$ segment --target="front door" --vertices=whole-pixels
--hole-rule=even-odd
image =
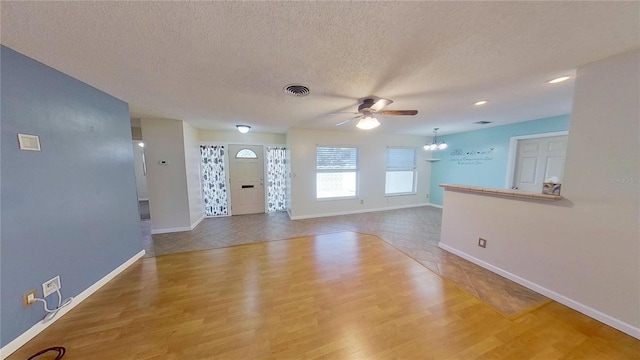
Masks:
[[[229,157],[230,161],[229,174],[229,181],[231,189],[231,214],[236,215],[260,213],[265,213],[264,167],[263,147],[259,145],[229,145]]]
[[[514,185],[517,189],[541,194],[544,181],[553,177],[557,177],[561,183],[564,173],[565,161],[567,146],[567,135],[519,140],[518,139],[514,179]]]

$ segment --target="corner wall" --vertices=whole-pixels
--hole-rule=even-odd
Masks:
[[[145,142],[145,153],[147,164],[147,183],[152,229],[152,233],[161,233],[191,230],[189,198],[186,171],[184,139],[182,121],[178,120],[158,119],[150,119],[141,119],[143,137]]]
[[[152,234],[186,231],[192,230],[204,219],[204,209],[202,203],[200,172],[199,129],[181,120],[161,119],[150,119],[142,118],[141,122],[145,145],[145,153],[147,165],[147,183],[152,229]]]
[[[25,309],[22,304],[22,295],[35,288],[42,297],[41,284],[57,275],[61,276],[63,297],[76,296],[89,288],[142,250],[136,194],[136,185],[128,104],[3,46],[1,50],[1,173],[1,201],[0,307],[1,347],[5,346],[40,322],[46,314],[40,303]],[[39,135],[41,144],[41,152],[18,150],[17,133]],[[52,306],[56,295],[49,297]]]
[[[640,339],[640,229],[638,223],[640,216],[640,109],[637,102],[640,96],[640,51],[634,51],[582,67],[577,72],[574,101],[562,194],[567,199],[559,202],[538,202],[468,194],[451,191],[445,191],[441,241],[441,247],[514,276],[547,296]],[[486,250],[476,246],[479,235],[488,240]]]
[[[199,144],[199,136],[198,129],[185,122],[182,122],[183,128],[184,143],[185,165],[187,187],[189,210],[190,227],[193,228],[205,217],[202,198],[201,179],[200,170],[201,158]]]

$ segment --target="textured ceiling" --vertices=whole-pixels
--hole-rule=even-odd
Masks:
[[[332,112],[357,110],[357,99],[371,94],[396,101],[385,109],[418,109],[416,117],[383,117],[377,131],[431,135],[433,127],[440,127],[443,134],[479,128],[473,121],[494,121],[495,125],[571,113],[573,81],[551,86],[543,82],[557,76],[574,73],[577,66],[640,47],[640,2],[194,2],[1,2],[1,43],[130,103],[132,117],[159,117],[185,120],[200,128],[232,130],[239,123],[251,125],[255,131],[282,133],[293,127],[335,129],[335,124],[349,116],[327,115]],[[281,88],[290,83],[303,83],[312,89],[309,96],[296,98],[284,94]],[[472,103],[483,98],[491,101],[486,106],[474,107]],[[354,130],[353,122],[338,129]]]

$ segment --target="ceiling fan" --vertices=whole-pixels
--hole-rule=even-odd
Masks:
[[[356,127],[366,130],[372,129],[380,125],[380,123],[375,115],[394,116],[415,115],[419,112],[416,110],[382,110],[387,106],[394,102],[388,99],[373,97],[367,97],[359,100],[358,112],[347,112],[350,114],[358,114],[357,116],[344,120],[336,124],[337,127],[348,123],[353,120],[360,119]],[[334,114],[342,114],[342,112],[338,113],[331,113]]]

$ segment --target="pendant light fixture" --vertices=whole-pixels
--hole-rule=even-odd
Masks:
[[[430,145],[429,143],[425,144],[423,148],[428,151],[444,150],[449,146],[443,141],[440,143],[438,143],[437,136],[437,132],[440,128],[434,128],[434,138],[432,143]]]

